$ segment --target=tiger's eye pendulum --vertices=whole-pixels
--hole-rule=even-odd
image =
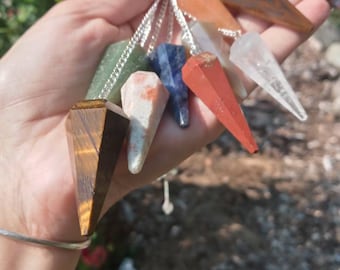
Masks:
[[[202,0],[178,0],[178,5],[180,9],[188,15],[193,17],[199,21],[213,23],[218,28],[229,29],[234,31],[241,30],[241,26],[233,16],[223,4],[220,0],[208,0],[210,1]]]
[[[300,32],[304,33],[309,34],[313,31],[313,24],[288,0],[241,0],[222,0],[223,3],[229,7],[234,9],[260,18],[264,20],[272,22],[294,30]]]
[[[104,202],[113,174],[116,163],[124,140],[127,132],[129,121],[119,107],[105,100],[91,100],[78,103],[72,108],[69,114],[67,122],[68,141],[73,169],[76,193],[76,197],[80,227],[81,235],[91,235],[94,231],[96,225],[101,213]]]

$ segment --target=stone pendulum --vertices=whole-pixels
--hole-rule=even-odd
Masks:
[[[221,28],[228,29],[236,31],[237,30],[241,30],[241,26],[228,10],[226,8],[220,0],[209,0],[209,4],[206,0],[178,0],[178,5],[181,10],[187,14],[192,16],[198,20],[206,22],[214,23],[216,27]]]
[[[67,121],[67,128],[68,140],[75,183],[76,197],[78,213],[81,235],[91,235],[94,231],[96,225],[99,219],[107,192],[113,175],[114,170],[122,145],[127,133],[129,121],[124,114],[121,108],[105,100],[91,100],[78,103],[71,109]]]
[[[150,70],[148,66],[148,62],[146,58],[146,54],[142,48],[150,33],[152,22],[154,19],[159,4],[162,0],[155,0],[144,16],[136,31],[133,35],[130,40],[112,45],[108,48],[99,66],[87,95],[86,99],[104,99],[109,100],[116,104],[120,104],[120,89],[129,76],[129,75],[138,70]]]
[[[223,69],[216,56],[210,53],[206,52],[190,57],[182,70],[183,74],[183,79],[188,86],[206,105],[216,116],[221,123],[234,135],[250,153],[257,152],[258,148],[246,120],[240,107],[226,77]]]
[[[247,33],[236,39],[236,40],[231,47],[230,52],[230,60],[237,66],[250,78],[271,95],[288,110],[300,120],[303,121],[307,119],[307,115],[305,111],[283,73],[275,58],[257,33]]]
[[[239,105],[223,69],[219,61],[216,56],[208,52],[202,53],[200,48],[196,42],[184,17],[182,12],[177,5],[177,0],[172,0],[171,2],[174,8],[174,12],[177,20],[183,31],[182,39],[189,45],[191,56],[182,69],[182,76],[185,83],[196,96],[201,99],[204,104],[215,114],[218,119],[242,144],[251,153],[257,152],[258,148],[242,111]]]
[[[272,22],[285,27],[290,28],[299,32],[304,32],[308,34],[312,32],[314,27],[312,23],[292,4],[291,4],[289,0],[241,0],[223,0],[221,1],[229,7],[242,12],[247,13],[260,18],[264,20]]]
[[[163,43],[156,47],[156,49],[149,55],[150,63],[155,72],[157,73],[166,89],[170,92],[170,98],[169,100],[172,111],[176,121],[180,127],[184,128],[189,126],[189,119],[188,96],[188,88],[184,83],[182,79],[181,69],[185,63],[186,59],[186,54],[184,46],[181,46],[168,43]]]
[[[240,100],[244,100],[247,96],[247,92],[243,84],[238,75],[234,64],[230,62],[229,57],[229,51],[230,47],[224,40],[222,35],[213,24],[199,21],[195,21],[190,24],[190,29],[193,36],[196,42],[201,49],[201,50],[210,52],[216,56],[220,62],[226,73],[233,90]]]
[[[114,68],[117,64],[123,51],[124,51],[128,44],[128,41],[121,41],[113,44],[108,47],[99,65],[92,81],[86,97],[86,99],[95,99],[99,97],[101,92],[104,87]],[[115,104],[120,104],[121,100],[120,91],[121,87],[132,73],[139,70],[146,71],[150,71],[151,69],[147,59],[145,50],[141,47],[137,45],[136,47],[132,49],[129,59],[123,67],[117,79],[116,83],[111,85],[108,95],[105,98]]]
[[[128,79],[121,89],[122,101],[122,106],[123,110],[130,119],[130,129],[128,139],[127,153],[128,157],[128,167],[131,173],[136,174],[140,172],[142,168],[150,147],[153,140],[169,97],[169,92],[165,89],[156,73],[150,72],[139,71],[130,75]]]

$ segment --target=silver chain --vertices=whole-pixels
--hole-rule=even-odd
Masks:
[[[161,0],[156,0],[143,18],[135,33],[130,40],[127,46],[123,52],[117,63],[101,91],[98,96],[99,99],[106,99],[109,95],[111,90],[115,84],[122,71],[130,56],[135,47],[141,42],[143,37],[148,36],[151,30],[152,21],[154,18],[159,4]]]
[[[196,43],[188,25],[188,24],[183,14],[182,10],[178,7],[177,0],[171,0],[171,2],[176,19],[181,28],[183,32],[183,40],[184,38],[187,42],[190,48],[190,52],[192,55],[196,55],[200,53],[201,51],[197,44]]]
[[[151,39],[148,47],[147,54],[150,54],[154,49],[158,39],[163,23],[169,3],[169,0],[163,0],[162,2],[158,16],[158,18],[155,24],[155,26],[153,30],[153,34],[151,37]]]
[[[168,22],[166,42],[168,43],[172,43],[171,42],[173,38],[174,24],[174,14],[172,8],[169,7],[168,10]]]
[[[232,38],[236,40],[238,38],[242,35],[242,31],[240,30],[231,30],[223,28],[218,28],[218,31],[224,36]],[[198,21],[196,20],[198,19],[191,14],[187,12],[183,11],[182,12],[183,14],[190,19],[194,21]]]
[[[224,36],[232,38],[236,40],[238,38],[242,35],[242,31],[240,30],[235,30],[237,31],[225,29],[223,28],[218,28],[218,31]]]

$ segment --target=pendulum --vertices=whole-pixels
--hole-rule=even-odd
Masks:
[[[180,25],[183,31],[183,40],[190,45],[190,51],[192,55],[183,67],[182,72],[183,80],[192,92],[201,99],[204,104],[215,114],[217,118],[242,144],[250,153],[256,152],[258,148],[242,111],[239,105],[223,69],[219,61],[216,56],[208,52],[202,53],[200,47],[196,43],[190,30],[180,9],[178,8],[176,0],[172,0],[177,21]]]
[[[313,31],[313,24],[288,0],[241,0],[222,0],[223,3],[229,7],[234,9],[260,18],[267,21],[295,30],[299,32],[303,32],[309,34]]]
[[[230,62],[229,57],[229,45],[224,41],[223,36],[217,29],[213,24],[199,21],[195,21],[190,24],[190,30],[196,42],[202,51],[206,51],[211,53],[215,55],[218,59],[226,72],[228,78],[233,90],[240,100],[244,100],[247,96],[247,92],[243,84],[238,75],[234,64]]]
[[[100,216],[104,202],[113,174],[116,163],[124,140],[127,133],[129,121],[124,114],[120,107],[105,100],[88,100],[76,104],[70,111],[67,121],[67,126],[68,141],[73,169],[73,175],[75,182],[76,197],[81,235],[91,235],[94,230]]]
[[[136,174],[140,172],[142,168],[153,140],[169,97],[169,93],[165,88],[156,74],[152,72],[139,71],[132,74],[131,75],[121,89],[122,95],[122,106],[123,110],[130,120],[130,128],[127,148],[128,162],[128,168],[131,173]]]
[[[186,59],[186,54],[184,46],[176,45],[168,43],[163,43],[156,47],[156,49],[149,55],[150,63],[155,72],[158,74],[161,80],[165,87],[170,93],[170,97],[169,102],[174,115],[175,119],[179,126],[183,128],[188,127],[189,123],[188,96],[188,90],[182,79],[181,70],[185,63]]]
[[[250,32],[243,35],[236,39],[230,50],[230,60],[237,66],[250,78],[271,95],[283,106],[299,119],[299,120],[304,121],[307,119],[307,115],[305,111],[283,73],[275,58],[262,40],[259,34]]]
[[[210,1],[202,0],[178,0],[178,5],[181,10],[189,16],[191,16],[200,21],[214,23],[216,27],[220,28],[229,29],[236,31],[237,30],[241,30],[241,26],[228,10],[226,8],[220,0],[208,0]]]
[[[151,30],[151,22],[153,19],[157,10],[160,0],[156,0],[145,15],[133,36],[129,41],[111,45],[106,52],[92,83],[88,92],[86,99],[104,99],[109,100],[116,104],[120,104],[120,88],[132,73],[138,70],[143,70],[147,71],[150,70],[146,56],[146,52],[142,48]]]
[[[190,57],[183,69],[183,79],[188,86],[206,105],[215,115],[218,119],[242,144],[250,153],[257,152],[258,148],[243,114],[224,72],[223,69],[216,56],[210,53],[206,52]]]
[[[107,80],[117,64],[122,53],[128,45],[128,41],[122,41],[113,44],[108,47],[100,63],[94,76],[90,86],[87,94],[86,99],[94,99],[98,98],[107,81]],[[116,81],[116,83],[109,86],[109,93],[106,98],[108,100],[116,104],[120,104],[121,101],[120,90],[122,86],[129,76],[134,72],[139,70],[148,71],[150,70],[145,50],[141,47],[137,45],[132,50],[129,59],[123,67]]]

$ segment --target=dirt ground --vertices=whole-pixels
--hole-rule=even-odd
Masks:
[[[270,270],[340,270],[340,264],[340,142],[340,121],[336,116],[332,107],[334,86],[339,80],[340,71],[328,64],[324,59],[324,54],[313,37],[301,47],[283,64],[288,78],[310,116],[308,122],[301,123],[279,107],[264,92],[256,91],[244,104],[244,110],[261,150],[258,154],[250,155],[240,148],[239,144],[226,132],[214,142],[193,155],[166,177],[170,181],[171,199],[175,207],[174,212],[168,216],[163,213],[161,209],[163,194],[161,183],[157,183],[134,192],[127,197],[112,210],[109,216],[115,219],[116,224],[114,228],[110,228],[110,235],[116,239],[117,258],[130,257],[136,270],[185,270],[190,269],[207,270],[261,269]]]

